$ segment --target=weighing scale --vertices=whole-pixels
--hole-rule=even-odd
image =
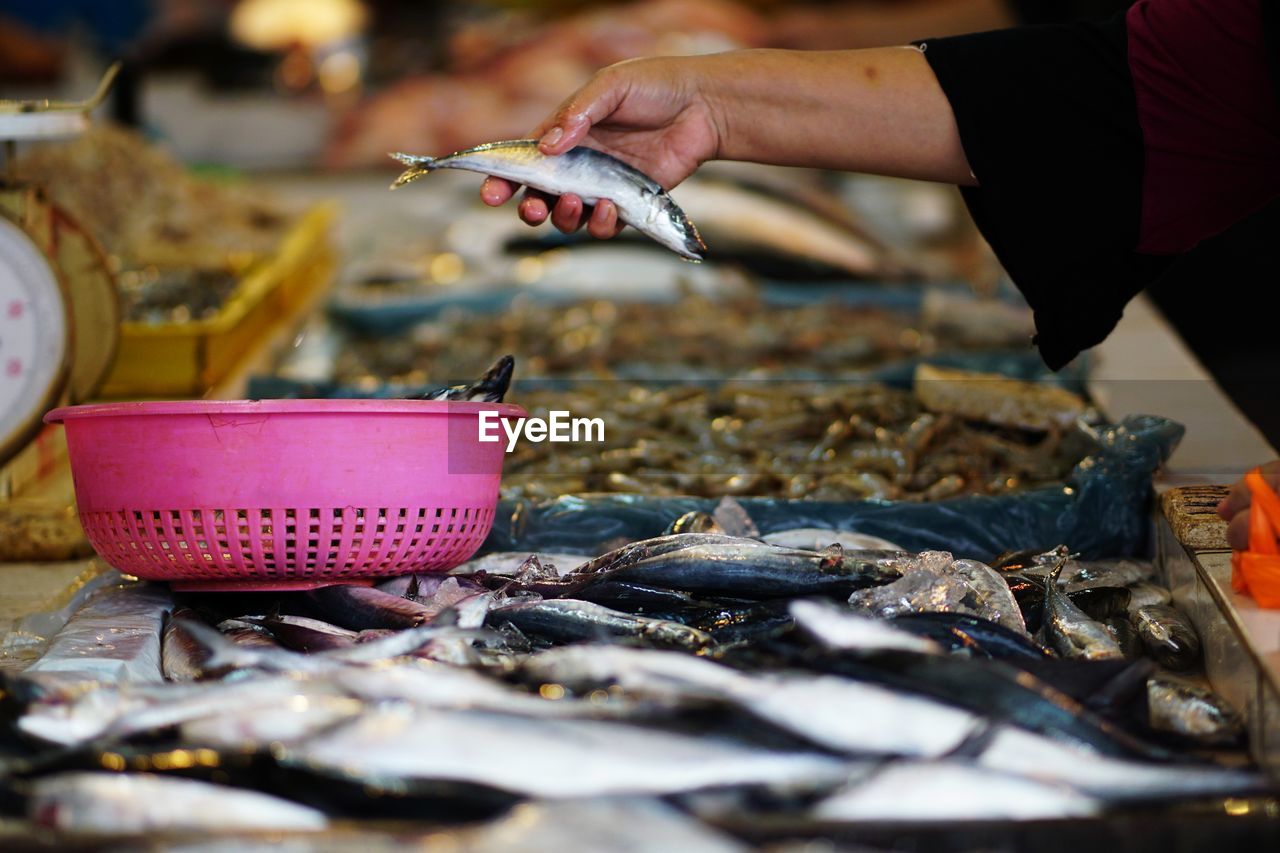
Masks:
[[[42,415],[55,406],[91,399],[106,377],[119,343],[121,315],[115,278],[110,263],[96,240],[66,211],[51,202],[40,186],[23,182],[16,169],[16,142],[59,138],[78,134],[90,126],[90,112],[103,101],[119,69],[118,63],[107,70],[93,96],[84,101],[0,101],[0,140],[4,141],[6,165],[0,180],[0,466],[14,457],[40,431]]]

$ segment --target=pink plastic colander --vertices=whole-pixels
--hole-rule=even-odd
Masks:
[[[405,573],[449,570],[474,555],[493,525],[506,441],[480,442],[480,412],[492,411],[500,418],[523,418],[522,408],[503,404],[407,400],[276,400],[121,403],[60,408],[46,415],[45,422],[65,424],[80,520],[93,547],[113,568],[142,578],[172,582],[177,589],[302,589]],[[495,418],[491,434],[503,433]]]

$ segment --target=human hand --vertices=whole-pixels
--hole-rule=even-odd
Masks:
[[[1217,508],[1218,515],[1228,523],[1227,539],[1232,549],[1242,551],[1247,550],[1249,546],[1249,520],[1251,500],[1250,491],[1243,478],[1231,486],[1228,496],[1221,501]],[[1262,477],[1272,488],[1280,491],[1280,460],[1261,465],[1259,470]]]
[[[602,69],[531,132],[531,137],[540,139],[540,150],[547,155],[561,154],[580,144],[611,154],[645,173],[669,190],[690,175],[701,163],[715,156],[720,143],[721,129],[705,77],[698,72],[698,59],[666,57],[625,61]],[[549,218],[558,229],[569,234],[586,224],[590,234],[605,240],[621,230],[615,205],[604,199],[589,210],[575,194],[557,197],[527,189],[519,205],[519,217],[532,226]],[[488,177],[480,189],[481,199],[490,206],[503,205],[520,187],[497,177]]]

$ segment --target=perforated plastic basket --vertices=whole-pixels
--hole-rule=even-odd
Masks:
[[[46,421],[65,425],[80,518],[90,542],[102,558],[122,572],[188,589],[300,589],[412,572],[443,571],[462,563],[478,549],[492,527],[506,442],[480,442],[480,412],[493,411],[501,418],[524,417],[524,410],[512,405],[402,400],[276,400],[121,403],[61,408],[47,414]]]

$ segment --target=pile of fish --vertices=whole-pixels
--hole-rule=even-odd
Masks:
[[[1050,406],[1039,406],[1034,429],[988,423],[948,410],[948,405],[926,406],[920,393],[869,383],[808,383],[740,380],[711,386],[687,385],[653,387],[631,382],[574,382],[570,388],[522,390],[518,400],[534,417],[549,418],[552,411],[569,411],[575,415],[607,413],[604,441],[589,453],[564,454],[562,445],[519,443],[505,462],[503,492],[506,497],[550,498],[563,494],[602,492],[705,496],[744,495],[834,501],[877,499],[934,501],[965,494],[1002,494],[1061,482],[1087,450],[1064,425],[1042,421]],[[917,389],[933,388],[932,381],[917,383]],[[1072,418],[1084,407],[1065,412]],[[974,388],[982,382],[958,382]]]
[[[0,767],[0,804],[65,833],[317,831],[344,817],[490,822],[457,829],[457,841],[500,838],[522,820],[539,827],[553,815],[572,815],[562,842],[646,850],[678,837],[695,849],[744,849],[722,828],[785,818],[799,837],[819,837],[834,824],[1087,818],[1274,793],[1244,759],[1240,717],[1198,679],[1199,639],[1142,560],[1075,561],[1066,550],[1004,555],[991,565],[938,552],[912,554],[856,532],[801,529],[761,537],[732,501],[714,515],[694,513],[672,521],[671,532],[598,555],[489,553],[444,574],[395,577],[374,587],[333,586],[307,592],[175,597],[159,586],[115,582],[89,598],[23,671],[9,667],[2,703],[10,727]],[[657,827],[648,843],[623,815],[653,814]]]
[[[830,376],[919,355],[993,345],[984,335],[972,336],[961,327],[939,323],[936,329],[922,327],[919,318],[903,312],[824,300],[798,306],[773,306],[754,294],[718,299],[690,294],[669,303],[585,299],[562,304],[522,300],[501,313],[455,309],[418,326],[405,335],[350,339],[337,354],[332,381],[351,386],[391,383],[418,386],[479,372],[497,351],[519,353],[528,376],[611,380],[621,375],[674,379],[696,376]],[[1029,336],[1020,328],[1004,345],[1024,345]]]

